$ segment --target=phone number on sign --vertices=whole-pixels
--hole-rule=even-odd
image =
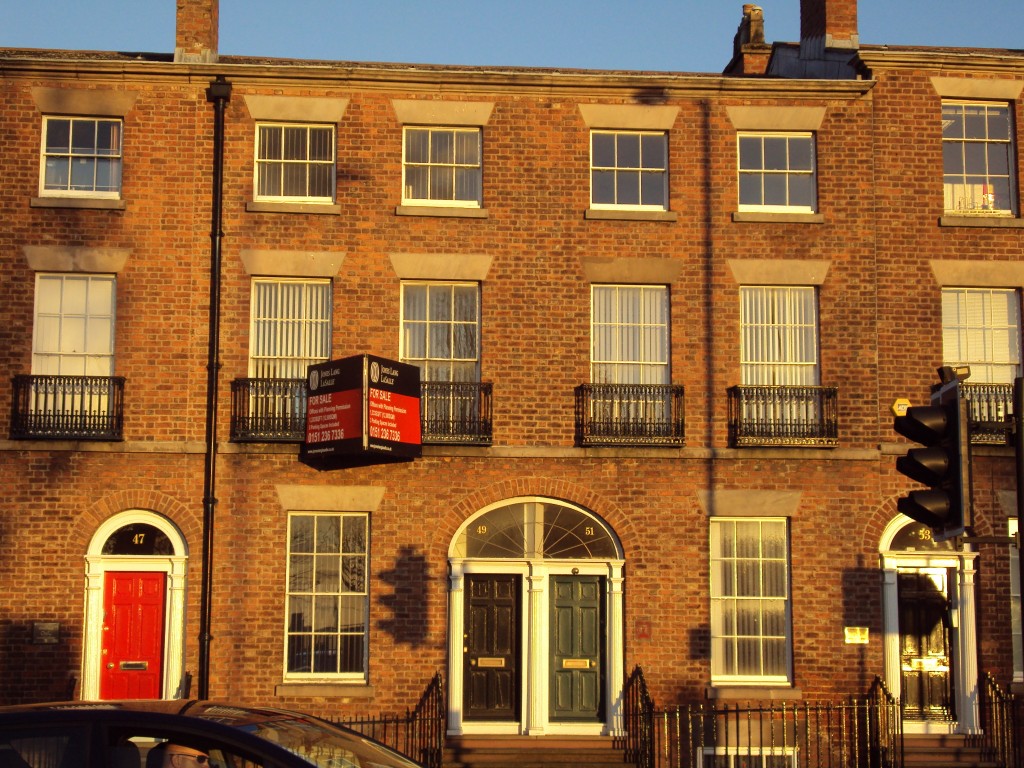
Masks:
[[[344,429],[323,429],[319,430],[311,430],[308,435],[307,442],[321,442],[339,440],[345,439]]]
[[[397,430],[373,425],[371,425],[369,429],[369,434],[371,438],[397,442],[401,440],[401,432]]]

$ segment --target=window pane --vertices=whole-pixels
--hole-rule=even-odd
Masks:
[[[592,167],[611,168],[615,168],[615,135],[607,133],[598,133],[596,132],[592,134]]]
[[[71,145],[71,150],[72,154],[91,155],[95,155],[96,145],[96,139],[97,127],[95,122],[90,120],[75,120],[72,122]]]
[[[764,204],[768,205],[783,206],[788,205],[787,192],[787,176],[780,174],[767,174],[763,177],[764,189]]]
[[[259,159],[281,159],[283,155],[283,128],[279,127],[264,126],[260,126],[258,130],[258,145],[257,150]]]
[[[793,206],[811,207],[815,207],[815,197],[814,180],[811,175],[795,175],[790,177],[789,204]]]
[[[743,173],[739,179],[739,200],[741,204],[750,205],[760,205],[764,204],[762,185],[763,174]]]
[[[67,119],[48,118],[46,122],[46,130],[45,151],[48,153],[66,153],[70,151],[71,121]]]
[[[592,174],[592,202],[596,204],[613,204],[616,202],[615,197],[615,179],[616,175],[614,171],[594,171]]]
[[[787,139],[779,137],[764,137],[764,164],[765,170],[787,170],[788,166],[787,147],[788,143]]]
[[[618,186],[616,202],[621,205],[636,205],[640,204],[639,172],[633,172],[619,171],[617,175],[617,180]]]
[[[480,135],[479,131],[467,132],[469,131],[459,131],[455,137],[455,161],[457,164],[472,165],[479,165],[480,161],[479,153],[480,139]]]
[[[641,203],[644,205],[653,205],[666,206],[665,191],[665,177],[663,173],[659,172],[657,173],[643,173],[641,176]]]
[[[616,165],[620,168],[640,168],[640,139],[639,135],[633,134],[619,134],[617,138],[617,158]]]
[[[740,170],[764,170],[764,165],[762,138],[758,137],[746,136],[741,136],[739,140]]]
[[[428,131],[421,129],[406,129],[405,159],[407,163],[426,163],[429,159],[429,135]]]
[[[806,138],[800,138],[794,137],[789,140],[789,169],[794,171],[799,170],[809,171],[813,169],[812,145],[810,140]]]
[[[642,165],[645,168],[658,169],[665,169],[667,166],[667,143],[665,135],[643,134],[641,141],[641,151]]]
[[[430,162],[436,164],[452,164],[454,161],[454,135],[452,131],[430,131]]]

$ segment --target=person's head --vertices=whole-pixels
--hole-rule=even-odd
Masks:
[[[146,763],[147,768],[197,768],[208,765],[209,758],[205,752],[189,747],[169,742],[164,742],[150,750]]]

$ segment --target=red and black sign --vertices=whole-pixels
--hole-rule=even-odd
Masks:
[[[300,450],[299,460],[318,469],[334,469],[372,461],[403,460],[418,457],[421,453],[419,368],[370,355],[359,355],[343,359],[310,366],[307,380],[308,392],[305,441]]]

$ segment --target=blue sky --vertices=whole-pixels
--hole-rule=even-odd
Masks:
[[[719,72],[730,59],[732,40],[742,14],[742,0],[363,0],[221,0],[220,53],[352,61]],[[0,0],[0,47],[22,47],[157,52],[173,52],[175,0]],[[1024,48],[1021,0],[859,0],[859,24],[862,43]],[[799,34],[799,0],[762,0],[768,41],[795,41]]]

